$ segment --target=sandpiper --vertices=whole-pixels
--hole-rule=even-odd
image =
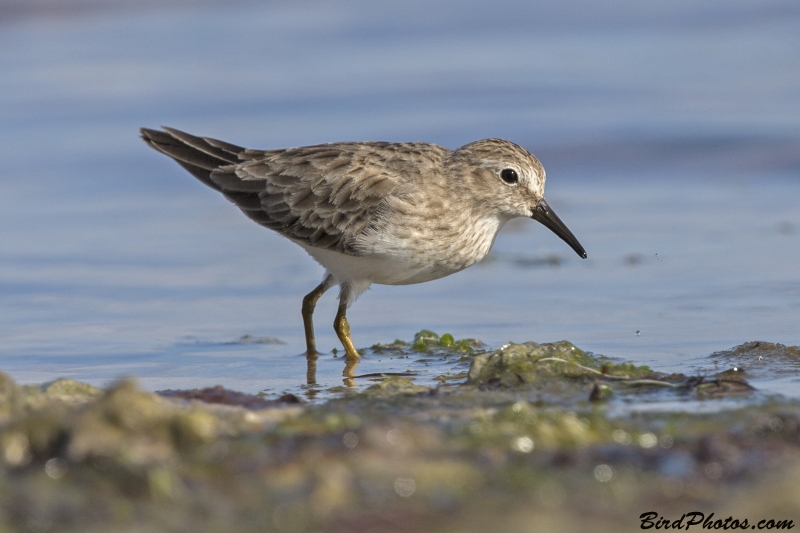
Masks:
[[[317,300],[334,285],[339,284],[339,304],[333,327],[351,363],[359,358],[351,337],[346,311],[355,298],[372,284],[404,285],[434,280],[465,269],[487,256],[500,229],[514,217],[528,217],[539,221],[567,243],[582,259],[587,257],[582,245],[544,201],[545,170],[535,156],[515,143],[499,139],[480,140],[452,150],[430,143],[346,142],[273,150],[254,150],[164,127],[162,131],[141,128],[142,139],[151,147],[167,155],[208,186],[222,193],[251,219],[300,245],[326,269],[323,281],[303,299],[302,309],[308,358],[317,357],[312,317]]]

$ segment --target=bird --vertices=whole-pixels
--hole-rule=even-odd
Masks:
[[[522,216],[538,221],[562,239],[582,258],[588,257],[582,245],[544,200],[545,172],[539,160],[527,150],[507,140],[492,138],[475,141],[453,150],[432,143],[416,142],[337,142],[300,147],[265,150],[249,149],[211,138],[195,136],[176,129],[162,126],[162,130],[139,129],[145,144],[170,157],[200,181],[215,190],[237,206],[251,220],[295,242],[326,270],[321,283],[303,298],[301,311],[308,359],[318,357],[312,316],[319,298],[334,285],[339,285],[338,308],[333,325],[352,369],[359,358],[346,316],[348,307],[372,284],[403,285],[435,280],[463,270],[487,256],[500,229],[510,220]]]

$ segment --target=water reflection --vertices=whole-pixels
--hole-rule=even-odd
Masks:
[[[355,374],[355,369],[359,362],[359,358],[355,358],[345,357],[345,367],[342,374],[344,377],[343,383],[344,381],[345,386],[351,387],[355,386],[355,382],[354,378]]]
[[[306,355],[307,361],[307,366],[306,381],[308,385],[316,385],[317,383],[316,379],[317,365],[318,354],[316,353],[309,353]]]
[[[342,372],[343,380],[344,385],[348,387],[355,387],[355,370],[360,361],[360,358],[351,358],[346,356],[344,359],[345,366]],[[307,385],[312,386],[318,384],[316,379],[317,367],[317,362],[320,354],[316,353],[306,355],[307,364],[306,381]]]

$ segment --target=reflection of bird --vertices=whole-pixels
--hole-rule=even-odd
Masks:
[[[540,163],[530,152],[508,141],[489,139],[473,142],[454,151],[429,143],[336,143],[276,150],[250,150],[217,140],[197,137],[166,127],[163,131],[141,129],[144,142],[174,159],[205,184],[222,193],[254,221],[277,232],[300,245],[327,270],[321,284],[304,297],[302,309],[308,356],[317,356],[312,319],[317,300],[335,284],[339,284],[339,308],[333,325],[350,361],[358,359],[346,317],[347,307],[373,283],[395,285],[418,283],[440,278],[467,268],[487,255],[500,228],[513,217],[530,217],[544,224],[585,258],[584,248],[544,201],[545,172]]]

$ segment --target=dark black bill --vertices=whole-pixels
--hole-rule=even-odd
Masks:
[[[566,226],[552,210],[542,198],[537,206],[533,208],[533,213],[531,217],[539,222],[549,229],[570,246],[577,254],[583,258],[587,257],[586,252],[577,239]]]

